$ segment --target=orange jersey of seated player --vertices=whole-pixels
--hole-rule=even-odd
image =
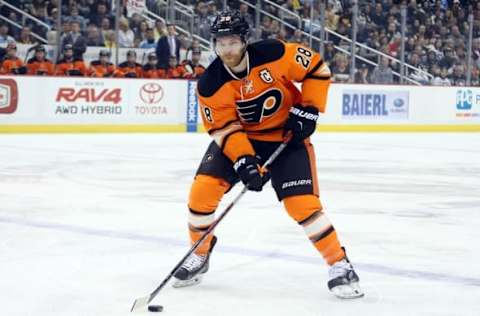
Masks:
[[[250,143],[249,139],[265,141],[282,141],[283,127],[288,117],[290,108],[295,104],[316,106],[321,113],[325,111],[328,90],[330,83],[330,70],[321,58],[319,54],[308,48],[294,43],[286,43],[276,40],[266,40],[249,45],[247,49],[250,72],[245,79],[246,73],[235,75],[243,80],[236,80],[226,69],[221,60],[217,58],[200,78],[197,89],[202,116],[205,127],[208,132],[222,149],[225,155],[234,161],[241,156],[254,153],[254,149]],[[294,82],[302,82],[302,87],[301,91],[295,87]]]

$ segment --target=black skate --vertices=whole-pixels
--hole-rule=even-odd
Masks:
[[[210,255],[216,243],[217,239],[215,236],[212,239],[209,251],[207,255],[198,255],[193,253],[174,274],[175,282],[173,283],[173,287],[178,288],[190,286],[195,285],[201,282],[203,275],[208,271],[209,267],[209,261]]]
[[[328,287],[331,292],[336,296],[343,299],[350,299],[362,297],[364,296],[364,292],[361,289],[359,285],[359,278],[350,262],[346,256],[345,258],[337,262],[331,266],[329,272],[329,276]]]

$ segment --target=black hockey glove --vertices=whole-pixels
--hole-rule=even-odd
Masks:
[[[250,190],[258,192],[262,190],[263,186],[270,178],[268,171],[262,175],[260,173],[259,159],[251,155],[246,155],[238,158],[234,164],[233,167],[239,176],[244,185]]]
[[[291,141],[298,143],[302,141],[306,138],[313,134],[316,128],[316,122],[318,118],[318,109],[313,106],[303,106],[298,104],[293,106],[290,110],[289,116],[284,126],[284,135],[291,131],[292,137]]]

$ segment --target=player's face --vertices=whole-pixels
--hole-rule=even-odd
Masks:
[[[216,41],[215,48],[218,55],[226,66],[230,67],[234,67],[238,65],[241,61],[245,47],[245,43],[241,39],[239,36],[234,35],[230,36],[225,36],[217,38]]]

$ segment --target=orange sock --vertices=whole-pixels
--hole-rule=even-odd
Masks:
[[[188,224],[191,243],[192,245],[199,240],[204,233],[215,220],[215,211],[222,197],[229,187],[228,183],[221,179],[205,175],[197,175],[195,178],[190,191],[189,202],[189,217]],[[197,250],[196,253],[200,255],[204,255],[208,253],[213,236],[212,232]]]
[[[302,226],[305,232],[315,247],[322,255],[328,264],[331,265],[345,257],[345,253],[342,249],[335,230],[328,218],[322,211],[322,207],[319,198],[314,195],[299,195],[285,198],[283,201],[286,209],[288,213],[298,224]]]

